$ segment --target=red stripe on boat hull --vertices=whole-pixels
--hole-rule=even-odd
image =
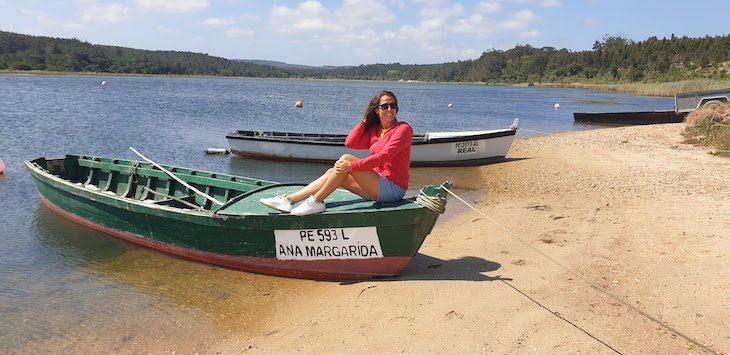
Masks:
[[[276,276],[317,280],[355,280],[376,277],[391,277],[399,275],[407,266],[413,258],[404,256],[369,259],[293,260],[281,260],[274,258],[269,258],[227,255],[172,245],[147,238],[131,233],[117,230],[92,222],[59,207],[41,195],[41,201],[52,210],[62,216],[77,223],[142,246],[179,256],[223,267],[255,273]]]

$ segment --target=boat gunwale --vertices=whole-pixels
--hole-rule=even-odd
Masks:
[[[52,173],[38,165],[34,160],[38,159],[23,161],[27,168],[48,180],[67,186],[62,190],[84,199],[98,202],[116,208],[127,209],[126,206],[143,209],[138,212],[155,214],[161,211],[169,212],[172,216],[191,216],[207,218],[233,219],[254,218],[271,218],[269,213],[258,213],[243,215],[225,213],[224,209],[249,196],[267,189],[284,186],[297,186],[303,184],[295,183],[279,183],[271,182],[272,184],[259,187],[231,198],[218,208],[210,209],[195,209],[188,207],[180,207],[147,202],[129,197],[117,195],[116,193],[110,194],[100,190],[94,190],[86,188],[86,184],[70,181]],[[404,201],[409,201],[419,207],[393,209],[389,208],[374,208],[369,212],[377,214],[382,213],[405,212],[421,209],[428,209],[415,203],[415,198],[405,198]],[[362,213],[362,211],[327,211],[321,216],[332,215],[350,215]],[[63,160],[66,158],[44,159],[48,161]],[[277,217],[292,217],[292,215],[282,214]],[[112,204],[108,201],[117,201]],[[88,198],[92,195],[96,198]],[[229,176],[235,175],[220,174]]]
[[[65,179],[46,170],[36,164],[32,161],[24,161],[27,168],[49,180],[69,187],[62,190],[86,199],[90,199],[83,194],[87,194],[100,197],[102,200],[95,200],[106,205],[111,205],[110,203],[104,202],[103,199],[116,200],[122,203],[131,205],[152,211],[165,210],[176,213],[181,213],[207,217],[215,217],[214,211],[204,209],[200,210],[191,208],[183,208],[154,203],[144,202],[146,200],[140,200],[128,197],[105,193],[101,190],[92,190],[84,187],[84,183],[75,183]],[[73,193],[73,191],[79,192],[81,193]],[[113,207],[120,208],[118,205]],[[91,185],[97,187],[96,185]]]

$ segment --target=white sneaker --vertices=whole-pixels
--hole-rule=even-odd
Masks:
[[[292,206],[290,202],[286,197],[286,195],[276,195],[278,196],[267,198],[262,198],[258,201],[268,207],[275,209],[279,211],[288,213],[292,210]]]
[[[319,202],[315,200],[314,196],[310,196],[306,200],[296,207],[290,210],[292,215],[302,216],[319,213],[320,213],[326,210],[324,202]]]

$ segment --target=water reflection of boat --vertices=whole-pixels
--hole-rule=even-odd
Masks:
[[[38,231],[44,245],[50,248],[54,257],[58,256],[63,264],[73,266],[85,265],[83,266],[102,264],[119,257],[128,251],[128,247],[122,242],[108,238],[97,238],[98,232],[84,227],[58,215],[44,205],[38,205],[34,224]]]
[[[19,285],[24,292],[19,296],[25,306],[14,304],[13,311],[3,313],[5,323],[17,325],[4,338],[7,345],[22,353],[42,352],[50,347],[84,351],[90,348],[122,349],[135,353],[171,351],[184,352],[200,344],[201,339],[219,339],[236,334],[259,333],[282,304],[317,289],[322,284],[234,271],[207,264],[194,263],[133,245],[114,238],[100,237],[101,233],[74,223],[54,212],[43,204],[39,204],[33,223],[38,231],[38,239],[47,250],[39,261],[46,270],[44,274],[35,276],[40,284],[31,285],[26,281]],[[94,329],[93,336],[89,336],[88,329]],[[27,274],[20,279],[28,280]],[[17,307],[23,311],[13,312]]]
[[[418,197],[387,204],[366,201],[351,193],[337,190],[328,200],[328,210],[321,214],[300,217],[276,213],[258,203],[259,198],[292,192],[300,186],[242,177],[119,159],[69,155],[59,159],[40,158],[25,162],[46,205],[67,218],[128,241],[170,253],[226,267],[265,274],[290,277],[320,279],[359,279],[377,276],[396,276],[407,266],[433,227],[445,204],[445,191],[436,185],[421,189]],[[421,201],[430,201],[437,206],[429,208]]]

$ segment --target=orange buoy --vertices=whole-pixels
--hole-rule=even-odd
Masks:
[[[5,165],[4,164],[2,160],[0,158],[0,174],[3,174],[4,172]]]

